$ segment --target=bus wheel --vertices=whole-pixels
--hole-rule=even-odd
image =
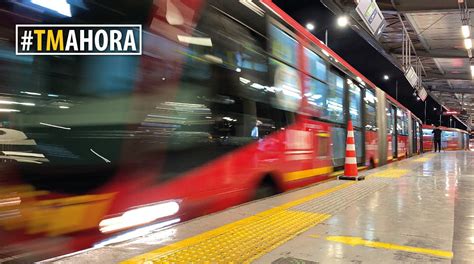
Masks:
[[[281,193],[280,192],[277,185],[273,179],[270,175],[266,175],[262,180],[258,186],[255,192],[252,200],[256,200],[272,196],[276,194]]]

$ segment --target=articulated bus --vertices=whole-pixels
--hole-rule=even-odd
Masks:
[[[377,87],[270,1],[170,0],[140,1],[96,1],[69,1],[70,18],[28,1],[10,1],[0,7],[0,172],[0,256],[14,261],[24,257],[30,261],[89,247],[105,245],[132,237],[152,228],[161,228],[245,202],[328,179],[333,172],[343,168],[347,122],[350,118],[354,124],[358,166],[373,167],[421,153],[423,136],[421,121],[406,108]],[[21,23],[68,24],[141,24],[143,28],[143,56],[15,56],[14,26]]]
[[[451,128],[439,126],[441,127],[437,127],[442,131],[441,138],[441,150],[469,150],[469,132],[455,128]],[[425,152],[434,151],[433,136],[432,132],[436,127],[429,125],[422,125],[423,139],[423,151]]]

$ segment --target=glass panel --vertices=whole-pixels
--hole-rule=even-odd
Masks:
[[[281,110],[275,108],[268,104],[257,102],[256,107],[257,105],[257,116],[259,121],[260,119],[267,120],[272,120],[266,124],[259,124],[260,127],[269,131],[281,130],[292,123],[294,119],[294,113]],[[271,122],[271,126],[269,125]]]
[[[400,135],[408,135],[408,116],[406,112],[402,110],[397,108],[397,133]]]
[[[355,139],[356,153],[357,161],[358,163],[363,162],[362,158],[363,154],[363,144],[364,144],[362,135],[363,136],[361,131],[355,131],[354,136],[355,134]]]
[[[432,130],[430,129],[422,129],[423,136],[432,136]]]
[[[299,72],[293,68],[286,65],[277,61],[272,59],[270,62],[273,68],[275,69],[274,84],[272,89],[274,89],[276,96],[274,101],[273,99],[273,105],[278,108],[284,110],[295,112],[298,110],[302,98],[300,85]]]
[[[387,117],[387,134],[393,134],[394,132],[394,119],[392,105],[387,101],[386,113]]]
[[[409,120],[409,116],[407,112],[404,112],[404,124],[405,128],[404,130],[404,134],[407,135],[409,134],[409,125],[408,127]]]
[[[377,123],[376,116],[377,118],[376,109],[376,105],[377,99],[371,89],[366,89],[366,93],[364,98],[366,109],[365,113],[366,123],[366,129],[370,131],[376,131],[377,129]]]
[[[396,116],[397,120],[396,124],[397,128],[396,127],[398,135],[403,135],[404,133],[404,126],[403,117],[403,113],[400,109],[396,108]]]
[[[343,166],[344,164],[345,150],[345,141],[346,133],[344,128],[334,127],[331,128],[331,133],[333,152],[333,162],[334,166]]]
[[[333,73],[329,72],[329,91],[327,101],[328,119],[335,122],[343,123],[344,119],[343,108],[344,83],[343,79],[339,76]]]
[[[349,108],[350,117],[352,121],[354,126],[359,127],[360,127],[362,122],[361,119],[361,97],[360,93],[361,89],[357,86],[354,84],[349,84],[349,97],[350,101]]]
[[[327,68],[326,64],[322,58],[317,55],[313,52],[305,48],[305,55],[307,59],[307,63],[306,68],[309,73],[314,76],[323,81],[327,81]]]
[[[316,117],[327,119],[328,117],[327,105],[328,85],[324,83],[310,77],[306,77],[305,81],[306,83],[305,87],[306,87],[305,97],[307,98],[308,103],[310,107],[311,114]]]
[[[271,50],[272,54],[283,61],[288,63],[294,66],[297,65],[297,41],[292,38],[274,25],[270,25]]]

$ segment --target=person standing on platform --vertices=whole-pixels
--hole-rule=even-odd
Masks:
[[[442,132],[437,125],[434,130],[433,128],[432,134],[433,132],[433,142],[435,146],[434,151],[437,152],[441,152],[441,136]]]

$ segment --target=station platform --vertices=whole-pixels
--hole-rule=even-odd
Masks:
[[[363,172],[365,181],[331,181],[249,203],[161,230],[156,230],[135,239],[90,249],[44,261],[42,263],[255,263],[431,263],[473,263],[474,255],[474,158],[474,152],[456,152],[429,153]]]

